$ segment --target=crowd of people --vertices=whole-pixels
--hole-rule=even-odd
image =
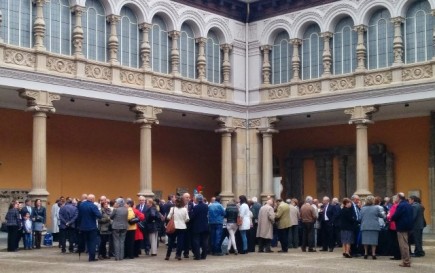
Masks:
[[[219,196],[212,198],[209,203],[200,193],[191,197],[188,192],[181,195],[169,195],[167,201],[139,196],[137,205],[132,198],[118,198],[111,200],[102,195],[96,203],[94,194],[83,194],[81,199],[60,197],[53,207],[55,219],[53,225],[59,232],[59,246],[61,253],[66,253],[68,244],[68,251],[72,253],[88,253],[89,262],[112,258],[116,260],[133,259],[142,255],[157,256],[158,245],[167,245],[165,260],[169,260],[174,249],[176,261],[189,258],[191,253],[194,260],[206,259],[209,254],[213,256],[246,254],[257,251],[270,253],[280,242],[280,253],[286,253],[291,248],[301,247],[302,252],[316,252],[318,247],[323,251],[332,251],[341,246],[343,257],[348,258],[361,256],[365,259],[377,259],[377,255],[390,255],[393,260],[402,260],[400,266],[411,267],[410,256],[421,257],[425,255],[422,243],[422,232],[426,224],[424,217],[424,209],[418,196],[405,197],[402,192],[390,198],[367,196],[363,203],[356,194],[339,202],[337,198],[324,197],[321,202],[307,195],[303,203],[294,198],[285,200],[270,198],[262,205],[255,197],[248,200],[243,194],[236,200],[230,200],[224,207]],[[37,199],[33,202],[29,198],[22,204],[13,200],[5,217],[8,235],[8,251],[18,251],[21,238],[25,250],[41,248],[41,236],[45,227],[47,214],[41,200]],[[176,230],[166,235],[165,228],[169,221],[173,221]],[[411,244],[415,245],[413,254],[411,250]]]

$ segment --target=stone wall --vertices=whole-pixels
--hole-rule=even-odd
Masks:
[[[13,200],[17,200],[22,203],[24,203],[24,202],[27,197],[29,191],[18,189],[0,189],[0,221],[4,221],[4,218],[8,210],[9,206],[9,205]]]

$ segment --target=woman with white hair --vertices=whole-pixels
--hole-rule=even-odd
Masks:
[[[379,232],[381,228],[379,222],[379,218],[385,218],[385,215],[381,211],[378,206],[374,206],[375,197],[371,196],[367,196],[365,205],[361,210],[361,225],[362,239],[362,243],[364,247],[365,254],[364,255],[364,259],[367,259],[368,255],[368,246],[371,246],[372,259],[376,260],[376,249],[378,242]]]
[[[118,198],[113,206],[113,210],[110,217],[113,220],[112,225],[112,232],[114,247],[115,260],[122,260],[124,257],[124,247],[126,234],[128,226],[128,210],[126,206],[125,207],[125,202],[123,198]]]

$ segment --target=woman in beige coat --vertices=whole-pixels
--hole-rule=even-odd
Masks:
[[[273,224],[275,220],[275,215],[274,210],[272,206],[273,204],[273,200],[269,199],[264,206],[262,206],[259,212],[258,219],[257,238],[259,238],[259,252],[264,252],[268,253],[273,252],[270,248],[271,240],[273,237]]]

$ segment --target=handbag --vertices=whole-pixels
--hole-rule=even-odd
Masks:
[[[243,219],[239,214],[237,217],[237,225],[239,226],[243,224]]]
[[[130,225],[135,224],[141,221],[140,220],[138,217],[135,217],[129,220],[128,221],[128,222]]]
[[[1,223],[1,232],[8,232],[7,224],[8,223],[5,222]]]
[[[169,234],[173,234],[175,231],[174,214],[174,210],[173,208],[173,213],[171,218],[167,224],[166,229],[166,233]]]

